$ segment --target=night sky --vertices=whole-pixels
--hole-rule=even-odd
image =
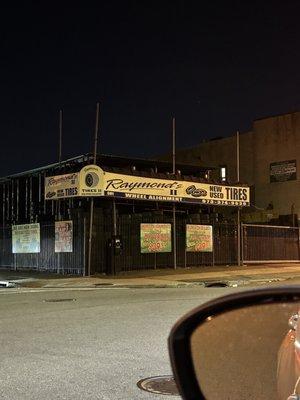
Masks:
[[[95,120],[96,101],[101,103],[99,152],[124,156],[149,157],[168,152],[171,147],[172,116],[176,117],[177,147],[189,147],[207,138],[230,135],[238,129],[242,131],[250,129],[253,119],[300,109],[300,1],[221,2],[183,1],[137,2],[125,1],[106,1],[96,8],[29,7],[12,9],[2,8],[0,15],[1,48],[0,65],[0,129],[1,133],[0,176],[22,171],[58,161],[58,123],[59,109],[63,108],[63,159],[91,151]]]

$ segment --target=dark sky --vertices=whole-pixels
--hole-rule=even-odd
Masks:
[[[58,156],[58,114],[61,107],[64,113],[64,126],[63,155],[65,159],[91,150],[94,127],[96,102],[100,101],[101,115],[99,151],[112,154],[141,157],[165,153],[171,148],[171,116],[176,117],[178,147],[190,147],[205,138],[230,135],[238,129],[242,131],[249,129],[253,119],[294,110],[300,107],[300,1],[262,1],[258,2],[228,1],[159,1],[124,1],[99,2],[98,8],[31,8],[0,9],[0,40],[1,45],[0,68],[0,129],[1,133],[0,176],[55,162]]]

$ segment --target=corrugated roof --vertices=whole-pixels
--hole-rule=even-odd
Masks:
[[[134,166],[138,168],[145,168],[150,169],[156,167],[158,171],[164,173],[172,171],[172,163],[166,161],[147,159],[127,157],[103,154],[97,154],[97,164],[105,169],[105,167],[130,168]],[[12,179],[21,177],[40,174],[38,173],[54,174],[65,173],[60,171],[55,172],[56,168],[62,170],[70,169],[70,172],[76,170],[76,163],[78,166],[78,170],[81,169],[81,164],[88,164],[93,163],[93,156],[90,152],[85,154],[70,158],[65,160],[22,172],[10,175],[0,178],[0,182],[6,181]],[[180,170],[183,175],[190,175],[202,173],[216,168],[210,167],[196,166],[194,165],[178,163],[176,166],[176,170]]]

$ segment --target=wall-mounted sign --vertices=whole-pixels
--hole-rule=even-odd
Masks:
[[[72,221],[56,221],[55,224],[55,252],[72,252],[73,250],[73,225]]]
[[[213,252],[213,233],[211,225],[206,225],[186,224],[186,252]]]
[[[296,160],[290,160],[288,161],[284,161],[272,163],[270,165],[270,182],[282,182],[292,180],[296,180],[297,178],[297,169]]]
[[[157,253],[170,252],[172,251],[171,228],[171,224],[147,223],[142,223],[140,226],[141,253]]]
[[[12,227],[12,251],[14,254],[19,253],[40,253],[40,226],[39,222],[34,224],[30,224],[14,225]]]
[[[110,196],[135,200],[143,200],[172,202],[193,203],[230,206],[250,206],[250,191],[249,187],[241,186],[229,186],[169,179],[157,179],[138,176],[119,174],[104,171],[99,167],[94,165],[90,165],[85,167],[80,171],[77,186],[77,195],[82,197],[91,196]],[[61,177],[48,177],[46,181],[45,192],[46,199],[54,199],[62,197],[70,197],[67,190],[59,192],[59,197],[56,191],[52,189],[51,182],[61,181]]]
[[[52,200],[62,198],[75,197],[79,195],[79,173],[71,173],[73,174],[68,174],[49,177],[45,177],[45,200]]]
[[[80,174],[79,196],[99,196],[103,195],[103,178],[104,172],[101,168],[96,165],[89,165],[81,169]]]

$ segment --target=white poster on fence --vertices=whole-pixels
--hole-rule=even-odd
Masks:
[[[55,222],[55,251],[56,253],[65,252],[72,252],[73,250],[73,226],[72,221],[68,220],[70,221],[59,221]]]
[[[18,254],[25,253],[40,253],[40,226],[39,222],[34,224],[12,225],[12,252],[15,254],[20,253]]]

